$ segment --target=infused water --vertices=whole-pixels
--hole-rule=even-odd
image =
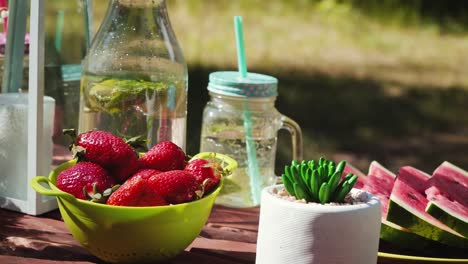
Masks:
[[[142,79],[130,79],[85,75],[81,83],[80,111],[79,130],[83,132],[95,129],[105,130],[126,138],[130,138],[138,136],[148,139],[148,148],[161,141],[172,141],[181,147],[185,149],[186,119],[186,80],[175,80],[160,82],[155,82]]]
[[[233,207],[251,207],[259,205],[257,201],[254,197],[260,194],[253,194],[252,181],[249,175],[249,167],[246,140],[239,132],[239,135],[232,137],[227,137],[223,135],[212,136],[202,135],[201,146],[201,151],[223,153],[228,153],[230,157],[238,162],[238,168],[234,171],[233,175],[229,177],[233,184],[225,184],[221,192],[216,200],[216,203]],[[274,138],[254,138],[259,173],[260,177],[260,190],[275,183],[277,178],[274,173],[275,153],[277,140],[275,136]]]

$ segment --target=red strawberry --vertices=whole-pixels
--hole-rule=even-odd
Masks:
[[[57,177],[57,187],[61,190],[74,195],[76,198],[85,200],[90,197],[85,196],[84,188],[88,196],[93,196],[96,188],[98,192],[102,192],[114,186],[114,179],[108,175],[107,171],[98,165],[90,162],[81,162],[61,172]]]
[[[168,141],[164,141],[159,143],[154,146],[146,153],[139,159],[141,169],[142,168],[155,169],[160,171],[181,170],[183,169],[186,163],[186,155],[182,149],[172,142]]]
[[[160,173],[159,171],[148,169],[139,171],[132,176],[118,189],[111,195],[107,201],[107,204],[111,205],[122,206],[159,206],[168,204],[161,195],[160,195],[151,188],[148,183],[148,180],[150,176]]]
[[[166,201],[172,204],[176,204],[188,202],[192,201],[198,198],[202,197],[203,193],[202,193],[200,184],[199,184],[194,175],[186,171],[180,170],[173,170],[171,171],[163,172],[159,174],[153,175],[148,179],[148,182],[153,189],[158,193],[163,196]]]
[[[119,184],[123,182],[138,169],[138,157],[134,150],[121,138],[105,131],[90,131],[79,135],[76,140],[73,147],[77,152],[77,156],[83,160],[89,161],[100,165],[109,171],[110,175],[114,177]]]
[[[204,186],[204,192],[208,193],[216,187],[220,180],[223,172],[223,170],[219,163],[213,162],[209,160],[205,159],[196,159],[189,162],[186,166],[184,170],[190,172],[195,176],[199,183]]]

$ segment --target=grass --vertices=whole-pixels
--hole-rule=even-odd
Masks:
[[[299,0],[295,1],[225,0],[168,0],[168,7],[173,27],[184,52],[189,68],[189,99],[188,138],[199,138],[202,108],[208,99],[206,88],[209,72],[220,70],[236,70],[236,55],[233,24],[233,15],[243,15],[248,67],[249,71],[265,73],[278,77],[280,81],[277,109],[298,122],[303,130],[305,159],[317,159],[320,154],[337,159],[345,158],[366,172],[371,160],[377,160],[394,170],[403,165],[412,165],[430,172],[444,159],[468,169],[468,75],[464,72],[468,67],[468,34],[465,30],[446,31],[437,21],[422,17],[401,7],[386,17],[365,13],[369,10],[345,1],[324,0],[320,1]],[[290,144],[286,133],[280,132],[277,168],[289,163]],[[84,31],[78,27],[64,32],[64,43],[70,43]],[[103,16],[108,1],[95,1],[97,26]],[[63,57],[70,62],[83,51],[82,45],[78,48],[75,40],[73,51]],[[198,141],[189,141],[187,147],[190,154],[198,151]],[[69,1],[54,1],[62,6]],[[461,29],[460,25],[452,23],[452,28]]]
[[[463,70],[467,65],[466,59],[459,55],[468,47],[466,35],[448,36],[439,34],[438,30],[432,26],[403,28],[377,22],[347,6],[326,4],[335,1],[323,1],[318,5],[307,4],[303,6],[284,1],[272,1],[266,6],[258,1],[249,1],[243,6],[246,1],[220,1],[203,5],[203,11],[196,10],[194,2],[189,0],[190,5],[180,1],[172,1],[170,7],[172,21],[189,63],[224,68],[235,68],[236,56],[232,19],[233,15],[243,15],[244,19],[246,48],[249,66],[253,69],[259,68],[275,70],[279,72],[318,72],[333,76],[351,76],[357,78],[378,80],[389,84],[446,86],[468,85],[468,78]]]

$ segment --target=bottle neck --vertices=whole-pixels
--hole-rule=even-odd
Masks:
[[[83,64],[84,73],[92,75],[100,75],[109,74],[115,77],[126,78],[132,77],[144,80],[151,81],[170,79],[185,80],[187,71],[184,57],[171,26],[165,0],[111,0],[105,17],[96,35],[88,52],[87,58]]]
[[[163,5],[165,8],[165,0],[112,0],[112,4],[115,4],[128,7],[141,8],[151,8],[158,7]]]
[[[168,36],[159,36],[162,35],[173,34],[168,15],[165,0],[111,0],[107,13],[102,24],[105,26],[108,25],[107,32],[124,32],[130,35],[138,35],[145,34],[144,37],[150,39],[158,37],[161,39],[168,38]]]
[[[261,97],[257,98],[253,97],[239,97],[222,95],[214,92],[210,92],[211,102],[216,105],[221,105],[224,107],[236,109],[247,109],[253,111],[268,111],[274,109],[274,105],[276,98],[275,96],[271,97]]]

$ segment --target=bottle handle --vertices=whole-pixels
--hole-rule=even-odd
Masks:
[[[286,130],[291,134],[292,146],[292,159],[300,162],[303,158],[302,134],[302,132],[300,127],[295,121],[288,117],[284,115],[282,115],[282,125],[281,129],[285,129]]]

